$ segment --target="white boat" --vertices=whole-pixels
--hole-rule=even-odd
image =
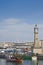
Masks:
[[[37,61],[37,56],[32,56],[32,60],[35,61]]]

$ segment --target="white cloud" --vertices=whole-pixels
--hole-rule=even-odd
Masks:
[[[29,24],[22,21],[25,21],[21,19],[17,19],[11,18],[13,19],[6,19],[0,22],[0,41],[18,41],[16,40],[25,41],[34,41],[34,24]],[[43,26],[41,23],[40,25],[38,25],[40,28],[41,30],[43,27],[41,26]],[[43,32],[42,29],[41,31]],[[42,35],[41,33],[40,36]]]

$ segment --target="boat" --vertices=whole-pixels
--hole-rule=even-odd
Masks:
[[[14,56],[10,56],[10,55],[5,59],[9,62],[15,62],[22,63],[23,59],[21,58],[15,58]]]
[[[37,60],[37,56],[32,56],[32,60],[35,61]]]
[[[17,60],[14,58],[9,56],[10,57],[8,57],[5,59],[9,62],[15,62]]]

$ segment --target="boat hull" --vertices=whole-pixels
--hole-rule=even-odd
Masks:
[[[12,58],[9,59],[8,57],[7,61],[10,62],[15,62],[22,63],[23,60],[21,59],[10,59]]]
[[[16,62],[21,63],[24,61],[22,59],[18,59],[17,61],[16,59]]]
[[[8,62],[16,62],[16,60],[14,59],[7,59]]]

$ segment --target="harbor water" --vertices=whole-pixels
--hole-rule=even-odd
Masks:
[[[23,60],[23,62],[21,63],[9,62],[6,61],[6,59],[0,59],[0,65],[35,65],[34,62],[27,60]],[[39,61],[39,64],[37,65],[43,65],[43,60]]]

